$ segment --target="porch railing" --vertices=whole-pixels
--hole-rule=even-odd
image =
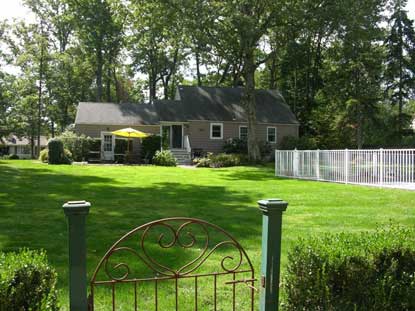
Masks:
[[[185,135],[184,138],[184,148],[187,152],[191,153],[191,147],[190,142],[189,135]]]
[[[290,177],[334,182],[371,185],[399,187],[415,189],[415,149],[382,149],[360,150],[275,150],[275,172],[276,176]]]

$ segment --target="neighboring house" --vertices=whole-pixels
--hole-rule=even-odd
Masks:
[[[31,152],[30,139],[23,137],[19,137],[15,135],[11,135],[6,138],[2,141],[4,153],[10,155],[17,155],[21,159],[31,159]],[[40,148],[42,149],[47,147],[47,136],[40,136]],[[35,138],[34,145],[34,153],[37,154],[37,138]]]
[[[242,103],[243,88],[198,87],[194,86],[178,86],[174,100],[157,100],[152,104],[79,103],[75,123],[75,131],[80,134],[84,134],[94,138],[101,139],[101,160],[114,160],[115,137],[110,132],[122,128],[131,127],[147,133],[162,135],[163,139],[178,159],[190,159],[191,154],[195,152],[220,152],[225,142],[229,139],[238,137],[246,140],[248,128],[247,118]],[[277,91],[257,90],[255,94],[257,119],[257,137],[259,141],[267,141],[275,148],[278,142],[285,136],[291,136],[298,137],[298,122],[283,98]],[[139,139],[133,142],[133,153],[139,153],[140,147]]]

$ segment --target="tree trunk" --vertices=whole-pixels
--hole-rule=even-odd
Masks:
[[[114,84],[115,84],[116,96],[117,103],[121,103],[122,99],[121,100],[122,95],[121,92],[121,87],[117,77],[117,74],[115,69],[114,67],[112,74],[113,74]]]
[[[107,102],[111,102],[112,101],[111,94],[111,69],[110,64],[108,64],[106,78],[106,98]]]
[[[196,64],[197,80],[197,84],[198,86],[202,86],[201,76],[200,69],[200,58],[199,49],[198,46],[195,54]]]
[[[51,119],[51,125],[50,123],[51,129],[51,137],[54,138],[55,136],[55,124],[53,119]]]
[[[102,83],[103,63],[103,58],[102,51],[99,47],[98,49],[97,52],[97,59],[96,78],[97,89],[96,98],[97,102],[101,102],[102,101],[102,97],[103,89]]]
[[[40,154],[40,141],[41,123],[42,103],[42,91],[43,73],[44,51],[43,42],[41,42],[40,60],[39,67],[39,77],[38,98],[38,106],[37,127],[37,145],[36,156],[38,157]],[[43,38],[43,33],[42,34],[42,40]],[[42,27],[42,32],[43,32],[43,28]]]
[[[248,121],[248,156],[250,160],[255,162],[261,159],[257,138],[256,135],[256,128],[257,122],[256,113],[255,90],[255,72],[256,68],[254,58],[254,50],[249,48],[245,54],[243,76],[244,74],[245,83],[244,92],[242,100],[245,108]]]
[[[271,65],[269,67],[270,77],[269,86],[270,90],[274,90],[277,89],[276,80],[276,75],[277,67],[276,56],[273,56],[271,61]]]
[[[149,99],[151,103],[156,99],[156,86],[157,82],[156,78],[154,74],[150,74],[149,77]]]

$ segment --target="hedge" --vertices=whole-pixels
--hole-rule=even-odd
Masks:
[[[55,270],[48,264],[46,253],[42,251],[23,250],[17,253],[0,253],[0,311],[53,311],[58,310],[56,285],[57,277]]]
[[[415,310],[415,229],[406,229],[390,225],[387,229],[380,229],[375,232],[355,233],[344,233],[300,240],[296,246],[289,252],[287,272],[284,278],[283,285],[285,289],[286,297],[285,310],[395,310]]]
[[[71,131],[64,131],[58,138],[62,141],[64,148],[69,150],[71,152],[73,160],[77,162],[83,161],[87,161],[89,157],[89,153],[91,149],[93,143],[93,139],[84,135],[78,135]]]

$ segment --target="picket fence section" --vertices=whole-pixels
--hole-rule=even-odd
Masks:
[[[359,150],[275,150],[275,172],[276,176],[308,179],[344,183],[397,187],[398,188],[415,189],[415,149],[381,149]]]

